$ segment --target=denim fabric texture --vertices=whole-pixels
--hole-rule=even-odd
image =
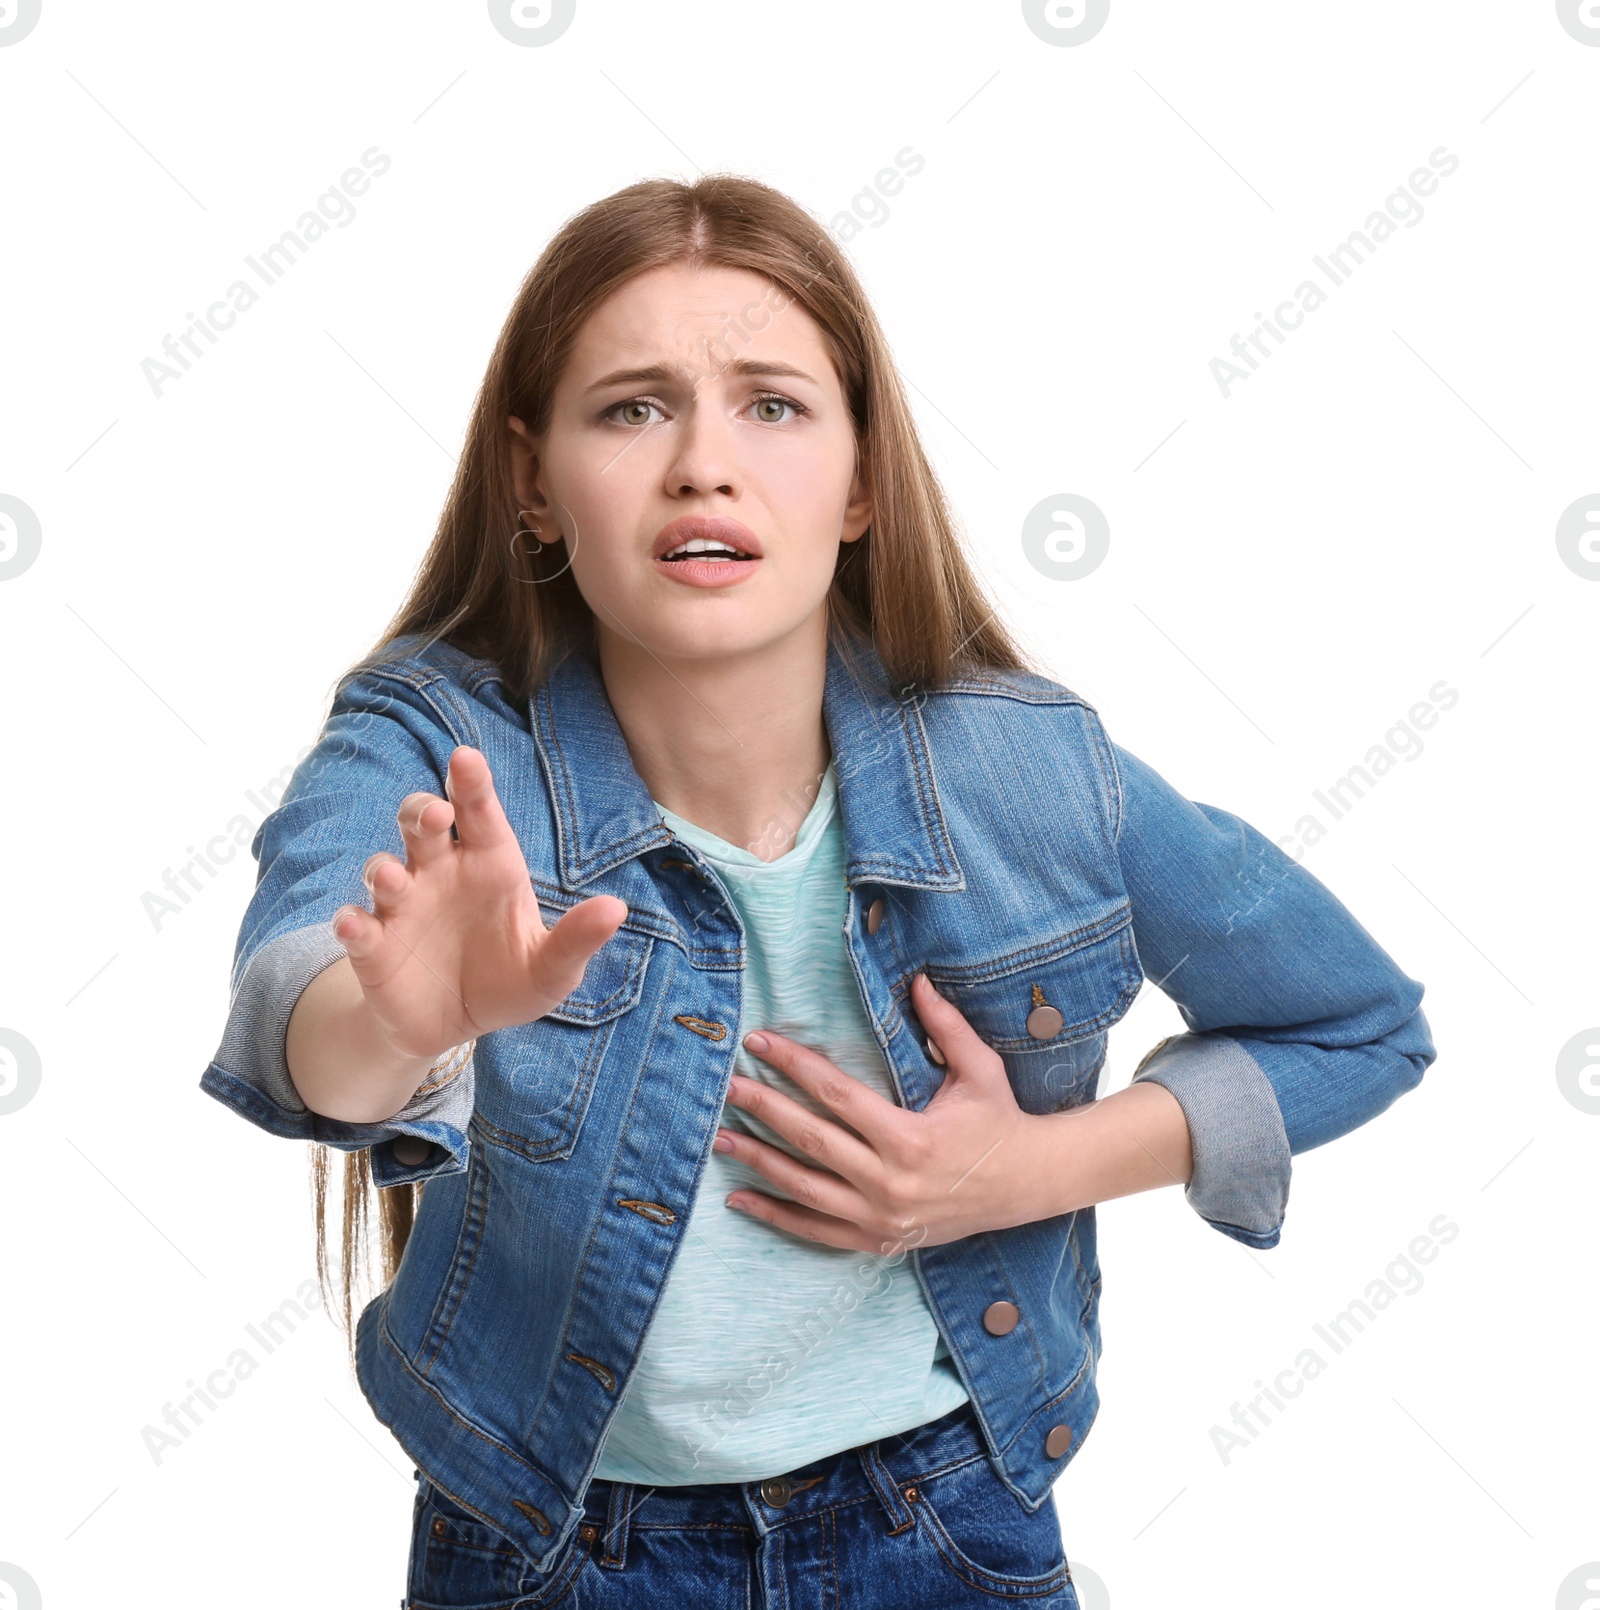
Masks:
[[[974,1415],[963,1405],[919,1428],[811,1462],[774,1481],[652,1488],[595,1479],[587,1490],[582,1523],[551,1571],[541,1578],[516,1548],[419,1475],[404,1610],[657,1610],[933,1610],[1011,1602],[1060,1610],[1079,1610],[1056,1508],[1050,1501],[1030,1512],[997,1479]]]
[[[571,653],[524,704],[509,700],[497,667],[448,645],[402,639],[389,665],[345,678],[319,737],[253,840],[259,879],[238,935],[228,1020],[200,1087],[270,1134],[370,1152],[379,1187],[427,1181],[398,1276],[360,1315],[357,1370],[367,1400],[427,1477],[552,1581],[580,1524],[599,1452],[682,1242],[742,1033],[746,936],[713,866],[664,824],[633,764],[592,655]],[[1187,1201],[1217,1231],[1258,1248],[1278,1242],[1294,1155],[1361,1126],[1418,1083],[1437,1053],[1412,980],[1328,888],[1252,826],[1220,807],[1194,802],[1109,737],[1095,707],[1062,684],[1028,673],[970,671],[931,691],[891,689],[871,647],[837,637],[829,646],[824,702],[847,854],[844,935],[854,980],[902,1105],[921,1110],[943,1083],[907,996],[922,969],[1002,1058],[1020,1106],[1039,1114],[1095,1101],[1111,1026],[1125,1015],[1147,977],[1175,1003],[1187,1029],[1152,1049],[1137,1074],[1169,1088],[1188,1116],[1197,1154]],[[372,904],[360,872],[374,850],[405,854],[395,811],[411,790],[441,793],[450,752],[464,743],[485,754],[547,922],[588,895],[619,895],[630,915],[569,997],[538,1021],[493,1032],[445,1057],[410,1101],[387,1122],[351,1124],[308,1111],[289,1078],[283,1036],[299,990],[343,951],[327,924],[342,903]],[[1101,1288],[1094,1208],[905,1253],[968,1393],[994,1477],[1028,1513],[1042,1507],[1096,1418]],[[1021,1316],[1004,1336],[985,1328],[985,1309],[1003,1299]],[[884,920],[870,933],[866,913],[881,898]]]

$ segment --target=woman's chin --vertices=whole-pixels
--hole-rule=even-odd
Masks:
[[[712,592],[697,592],[677,600],[655,601],[651,608],[622,616],[597,614],[603,631],[609,630],[618,647],[630,647],[662,660],[702,661],[737,660],[796,647],[797,635],[810,618],[824,616],[822,606],[800,617],[788,609],[780,613],[752,599],[739,599],[721,590]]]

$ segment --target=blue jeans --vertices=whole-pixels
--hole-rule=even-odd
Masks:
[[[555,1570],[542,1580],[506,1538],[457,1505],[419,1476],[407,1597],[407,1610],[652,1610],[896,1610],[985,1605],[1007,1598],[1061,1610],[1078,1610],[1053,1497],[1031,1515],[994,1473],[970,1406],[963,1406],[912,1431],[824,1458],[769,1481],[652,1488],[595,1480],[585,1496],[585,1518]]]

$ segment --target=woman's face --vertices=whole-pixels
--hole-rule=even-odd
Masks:
[[[515,418],[510,423],[518,497],[541,542],[564,538],[575,582],[595,615],[599,631],[641,646],[655,657],[701,659],[749,654],[808,630],[818,635],[841,541],[858,540],[871,518],[849,410],[820,330],[803,308],[771,281],[746,270],[668,265],[629,280],[587,318],[556,389],[549,428],[537,439]],[[684,542],[713,545],[685,558]],[[743,556],[718,556],[725,542]]]

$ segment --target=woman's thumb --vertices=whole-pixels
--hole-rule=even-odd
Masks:
[[[953,1075],[970,1079],[993,1069],[1003,1070],[1001,1059],[976,1032],[956,1006],[944,998],[935,988],[925,973],[920,972],[913,978],[912,997],[920,1021],[940,1054],[936,1059],[946,1065],[946,1079]]]
[[[567,981],[567,987],[560,992],[560,999],[578,986],[589,961],[598,949],[615,934],[629,913],[626,904],[619,897],[603,895],[589,898],[572,907],[548,930],[537,954],[536,966],[551,987]]]

